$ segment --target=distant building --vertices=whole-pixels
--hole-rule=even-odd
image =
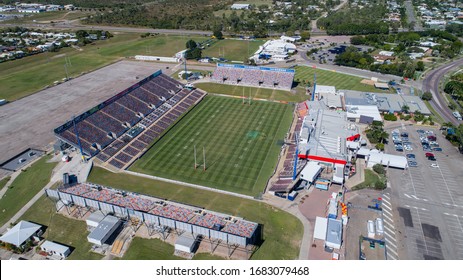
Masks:
[[[250,4],[238,4],[236,3],[232,5],[231,8],[231,9],[236,10],[245,10],[250,8]]]

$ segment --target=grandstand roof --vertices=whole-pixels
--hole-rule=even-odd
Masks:
[[[341,100],[342,96],[336,92],[336,88],[334,86],[316,85],[315,90],[315,94],[318,95],[318,98],[323,100],[328,107],[333,108],[342,108],[342,104]]]

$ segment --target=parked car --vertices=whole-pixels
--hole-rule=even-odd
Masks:
[[[404,132],[399,135],[402,137],[408,137],[408,133],[406,132]]]
[[[426,131],[420,129],[416,131],[420,134],[424,134],[425,132]]]
[[[424,156],[428,157],[432,157],[436,156],[432,153],[428,152],[424,154],[426,155]]]
[[[415,154],[407,154],[406,157],[410,159],[412,158],[416,158]]]
[[[436,159],[433,155],[432,157],[428,157],[428,160],[432,161],[436,161]]]
[[[442,148],[438,147],[435,147],[431,150],[436,151],[442,151]]]
[[[408,162],[408,165],[411,167],[417,167],[418,165],[419,164],[415,161],[412,161]]]

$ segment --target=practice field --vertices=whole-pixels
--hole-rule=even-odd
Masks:
[[[295,77],[295,81],[298,81],[302,84],[309,82],[313,88],[313,84],[314,74],[316,70],[316,80],[318,85],[322,85],[335,86],[337,90],[343,90],[341,89],[374,92],[388,93],[388,91],[377,89],[373,86],[362,84],[361,81],[363,78],[358,77],[326,70],[304,66],[298,66],[294,68],[296,71]]]
[[[284,104],[267,102],[254,102],[250,105],[243,105],[240,99],[212,96],[208,96],[159,141],[138,161],[134,165],[131,170],[156,176],[168,178],[249,195],[256,195],[264,189],[265,184],[276,164],[278,154],[292,119],[293,106]],[[200,165],[195,171],[194,148],[195,144],[197,152],[197,164],[203,165],[203,146],[206,154],[206,172]]]
[[[203,49],[202,56],[205,57],[222,57],[230,61],[243,61],[248,58],[257,51],[260,45],[264,44],[266,41],[258,40],[253,41],[243,40],[229,39],[225,39],[217,42],[212,45],[204,50]]]
[[[81,48],[81,51],[75,49],[70,47],[62,49],[58,52],[48,52],[35,55],[12,61],[5,62],[0,64],[0,99],[6,99],[10,102],[31,94],[47,86],[53,85],[54,81],[60,81],[66,77],[66,70],[70,77],[75,77],[83,73],[94,70],[126,57],[130,57],[136,55],[145,55],[172,56],[177,52],[185,48],[186,40],[191,39],[199,41],[203,41],[204,37],[197,36],[193,37],[160,35],[141,39],[139,34],[116,34],[114,38],[89,44]],[[66,63],[67,57],[71,63]]]

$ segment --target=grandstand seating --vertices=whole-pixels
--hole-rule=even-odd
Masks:
[[[160,200],[145,196],[141,196],[137,194],[128,192],[124,192],[114,189],[89,183],[80,183],[76,185],[57,188],[61,192],[95,200],[133,210],[139,211],[150,214],[211,229],[216,229],[216,225],[220,225],[220,231],[239,236],[250,238],[256,229],[257,224],[243,220],[232,220],[220,215],[200,209],[195,210],[190,207],[178,204]]]
[[[236,84],[238,83],[243,85],[271,87],[279,88],[286,90],[290,90],[292,86],[294,76],[294,72],[290,72],[265,69],[258,67],[246,67],[238,66],[234,67],[218,65],[214,71],[212,76],[212,80],[220,83],[231,84]]]
[[[122,106],[117,103],[112,103],[102,109],[101,111],[114,118],[122,122],[124,122],[128,123],[132,126],[137,123],[140,119],[136,114],[136,113]]]
[[[132,95],[128,94],[118,99],[116,102],[133,111],[137,113],[141,113],[146,116],[148,114],[153,110],[147,106],[149,105],[145,103],[136,98],[135,99]]]
[[[131,95],[148,104],[150,104],[156,107],[160,106],[163,103],[158,96],[150,92],[143,89],[144,88],[143,86],[141,87],[136,89],[131,92]]]

